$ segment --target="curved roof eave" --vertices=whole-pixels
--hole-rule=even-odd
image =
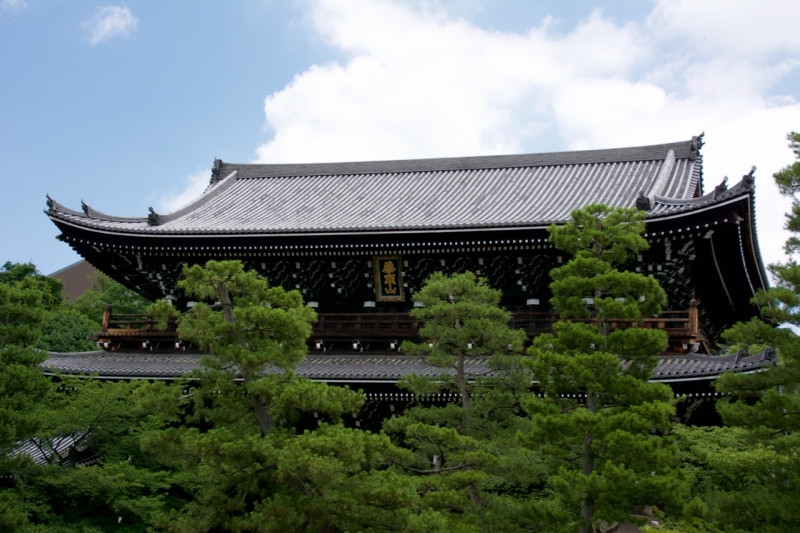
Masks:
[[[199,367],[202,354],[196,353],[151,353],[94,351],[77,353],[64,353],[50,352],[48,359],[41,366],[47,374],[59,373],[88,376],[92,374],[101,379],[117,378],[122,379],[174,379],[186,374]],[[415,356],[393,355],[376,357],[372,355],[331,354],[323,355],[310,354],[298,365],[297,374],[311,379],[361,382],[377,380],[386,383],[394,383],[410,372],[440,374],[442,369],[429,366]],[[774,349],[769,348],[752,355],[742,352],[721,356],[684,354],[686,355],[661,355],[651,377],[652,381],[673,382],[715,379],[724,372],[759,372],[777,364],[777,357]],[[471,362],[469,371],[482,375],[486,373],[485,359],[480,358]]]
[[[90,222],[85,215],[59,205],[67,216],[61,216],[60,210],[44,211],[55,224],[62,224],[100,234],[133,237],[170,239],[179,238],[282,237],[306,236],[341,235],[392,234],[412,234],[425,233],[490,231],[505,230],[512,231],[545,229],[554,223],[558,224],[565,223],[567,219],[516,223],[471,225],[462,224],[397,227],[385,227],[313,228],[290,231],[267,231],[256,229],[240,231],[219,230],[214,232],[185,230],[159,231],[145,231],[141,228],[121,229],[117,228],[113,229],[98,227]],[[676,207],[667,211],[651,212],[646,219],[648,223],[655,223],[676,220],[711,210],[740,201],[752,195],[752,190],[738,185],[716,198],[696,198],[704,202],[695,202],[675,203],[670,205]]]

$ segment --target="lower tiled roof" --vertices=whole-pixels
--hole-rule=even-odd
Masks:
[[[42,365],[46,372],[79,375],[95,375],[102,378],[125,378],[172,379],[186,374],[199,367],[202,353],[134,353],[95,351],[79,353],[51,353],[47,361]],[[410,373],[432,376],[455,373],[452,369],[444,369],[428,365],[420,357],[401,355],[324,355],[310,354],[297,368],[298,375],[321,381],[358,383],[368,381],[395,382]],[[668,382],[701,379],[713,379],[725,371],[742,372],[755,371],[775,364],[777,360],[774,350],[768,349],[754,355],[749,355],[742,352],[725,356],[703,355],[660,355],[652,380]],[[475,376],[489,373],[485,358],[468,359],[467,370],[469,374]]]
[[[667,382],[675,380],[702,379],[714,378],[725,372],[752,372],[778,363],[775,350],[770,348],[753,355],[742,352],[720,356],[696,355],[660,356],[658,365],[653,373],[653,380]]]

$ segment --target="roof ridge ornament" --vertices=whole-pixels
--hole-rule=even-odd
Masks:
[[[222,160],[215,157],[212,167],[210,184],[212,185],[219,181],[219,179],[223,163]]]
[[[755,172],[758,168],[753,164],[749,173],[743,176],[742,179],[744,186],[748,188],[748,189],[752,189],[755,185]]]
[[[49,194],[50,193],[46,193],[46,204],[49,210],[53,210],[55,205],[55,201],[53,199]]]
[[[699,154],[700,149],[704,146],[705,142],[704,142],[703,138],[705,134],[703,131],[699,136],[693,136],[691,141],[690,152],[692,160],[694,160]]]
[[[712,199],[717,197],[728,190],[728,186],[727,184],[729,179],[728,176],[725,176],[722,181],[719,185],[715,186],[714,192],[712,194]]]
[[[81,208],[84,213],[88,215],[90,215],[90,211],[89,213],[90,207],[85,202],[82,198],[81,200]]]
[[[149,215],[147,216],[147,220],[148,226],[157,226],[161,224],[161,219],[160,215],[156,213],[152,207],[149,207]]]
[[[765,360],[774,364],[778,364],[778,357],[775,348],[771,347],[767,347],[762,353],[764,354],[764,360]]]
[[[652,209],[651,200],[646,196],[644,191],[640,191],[639,196],[636,201],[636,209],[643,211],[649,211]]]

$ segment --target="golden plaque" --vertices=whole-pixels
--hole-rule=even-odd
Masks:
[[[400,256],[395,255],[393,256],[373,256],[373,263],[375,280],[376,301],[405,301],[402,276]]]

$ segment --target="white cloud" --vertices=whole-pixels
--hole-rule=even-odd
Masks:
[[[22,11],[27,8],[27,3],[23,0],[2,0],[0,3],[0,12],[5,12],[18,13]]]
[[[164,196],[157,200],[158,213],[167,213],[175,211],[200,196],[208,186],[210,181],[211,175],[210,170],[201,170],[187,177],[184,188],[182,191],[165,194]]]
[[[138,21],[129,8],[120,6],[105,6],[98,9],[94,15],[89,19],[82,23],[82,27],[87,33],[87,37],[92,46],[108,41],[114,37],[121,35],[127,37],[133,31],[137,29]]]
[[[313,65],[264,100],[267,126],[274,131],[274,138],[256,149],[258,162],[293,162],[432,157],[630,146],[684,140],[705,130],[704,173],[707,190],[729,174],[733,182],[757,164],[757,214],[762,252],[767,262],[781,260],[785,233],[781,229],[790,202],[779,196],[770,175],[793,159],[784,138],[787,131],[800,129],[800,107],[793,94],[775,94],[775,85],[800,64],[800,32],[796,31],[800,2],[708,0],[699,4],[686,0],[657,2],[644,22],[616,23],[598,10],[565,33],[554,33],[547,18],[522,33],[489,31],[439,10],[417,10],[405,3],[358,0],[318,0],[308,11],[313,30],[332,46],[349,55],[347,62]]]

